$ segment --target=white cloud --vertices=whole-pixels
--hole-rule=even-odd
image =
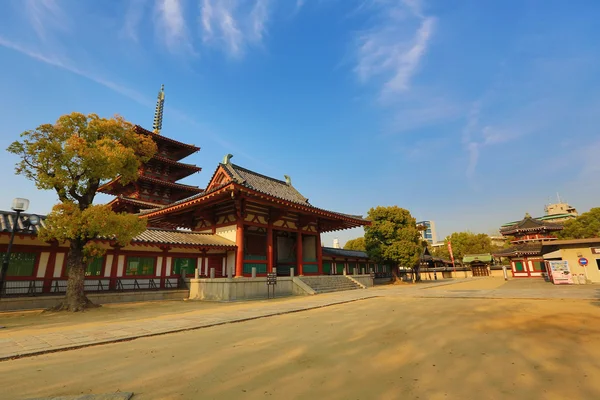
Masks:
[[[247,46],[260,44],[267,32],[267,25],[270,13],[269,0],[256,0],[251,3],[242,3],[231,0],[202,0],[200,4],[200,17],[203,42],[218,47],[224,45],[226,52],[234,57],[242,57]],[[250,4],[250,8],[243,6]]]
[[[265,25],[268,19],[269,13],[268,4],[270,0],[257,0],[250,14],[251,24],[252,25],[251,32],[254,40],[260,42],[266,32],[266,27]]]
[[[158,21],[158,34],[163,40],[170,52],[177,53],[182,52],[194,53],[192,44],[189,37],[188,31],[183,13],[183,6],[181,0],[156,0],[155,7]]]
[[[387,95],[405,91],[409,89],[410,83],[427,51],[429,43],[435,29],[436,18],[422,15],[420,2],[414,0],[394,1],[382,1],[374,1],[369,9],[377,8],[379,14],[373,27],[359,35],[358,40],[356,73],[362,82],[366,82],[376,77],[384,79],[382,94]]]
[[[130,0],[129,3],[125,18],[125,22],[123,27],[123,31],[124,35],[135,42],[138,42],[138,29],[144,15],[145,9],[147,4],[147,0]]]
[[[67,60],[51,55],[46,55],[34,50],[25,47],[19,44],[6,39],[0,36],[0,46],[10,49],[41,62],[70,72],[90,80],[133,100],[140,104],[147,106],[152,106],[153,102],[140,94],[133,90],[115,83],[76,67]]]
[[[64,30],[67,28],[68,24],[66,17],[56,0],[25,0],[25,9],[27,17],[36,33],[41,40],[46,40],[49,29],[60,29]]]

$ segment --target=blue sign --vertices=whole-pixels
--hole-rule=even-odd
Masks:
[[[581,259],[580,257],[578,261],[580,265],[581,266],[586,266],[588,263],[588,259],[583,257],[581,257]]]

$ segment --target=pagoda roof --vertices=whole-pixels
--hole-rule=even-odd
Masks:
[[[526,216],[524,219],[512,225],[508,226],[504,226],[500,228],[500,232],[503,236],[510,235],[517,233],[523,233],[539,231],[558,231],[563,229],[562,225],[541,220]]]
[[[198,193],[203,191],[199,187],[172,182],[167,181],[154,178],[143,175],[139,175],[138,181],[144,181],[153,183],[158,185],[165,186],[180,190],[181,191],[194,192]],[[120,176],[115,179],[102,185],[98,189],[98,191],[103,193],[112,194],[112,190],[115,185],[119,184],[121,178]],[[128,183],[128,186],[136,182],[134,181]]]
[[[175,146],[192,150],[197,151],[201,148],[192,144],[188,144],[172,139],[161,134],[155,133],[144,128],[139,125],[135,125],[134,128],[138,133],[146,135],[151,137],[156,140],[165,142]]]
[[[500,249],[492,253],[494,257],[515,257],[531,255],[542,255],[542,242],[537,242],[539,243],[534,243],[518,245],[508,248],[504,249]]]
[[[154,155],[151,160],[155,160],[169,164],[180,168],[185,169],[193,170],[193,172],[196,172],[201,171],[202,168],[192,164],[183,163],[178,161],[174,160],[158,155]]]
[[[112,200],[106,205],[113,205],[119,203],[131,204],[142,209],[147,209],[156,208],[162,205],[156,203],[145,201],[129,197],[119,196]]]

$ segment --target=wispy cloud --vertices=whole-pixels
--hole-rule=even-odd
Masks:
[[[169,51],[176,53],[194,53],[193,46],[189,36],[188,30],[184,16],[182,0],[155,0],[155,8],[157,19],[157,34],[164,42]]]
[[[139,104],[149,108],[154,107],[154,100],[149,98],[130,88],[119,84],[82,69],[67,60],[53,56],[44,54],[38,51],[30,49],[0,36],[0,46],[17,52],[30,58],[40,62],[69,72],[94,82],[134,101]],[[248,159],[260,164],[262,162],[251,155],[239,149],[233,144],[221,138],[223,136],[214,133],[206,126],[184,112],[171,106],[167,106],[168,111],[176,118],[202,130],[204,135],[211,138],[215,142],[227,149]]]
[[[523,105],[518,109],[510,110],[507,115],[496,116],[493,122],[490,117],[485,117],[483,113],[484,107],[493,109],[494,97],[489,95],[473,103],[467,116],[467,121],[462,133],[462,143],[468,155],[468,163],[465,176],[470,179],[474,178],[480,158],[481,152],[485,149],[520,139],[525,136],[545,131],[555,122],[555,116],[559,114],[562,106],[553,101],[544,99]]]
[[[261,43],[267,31],[267,25],[270,14],[270,0],[256,0],[250,3],[250,8],[241,6],[238,2],[227,0],[202,0],[200,4],[200,14],[203,42],[210,45],[219,46],[225,45],[226,52],[234,57],[242,57],[248,44],[257,45]]]
[[[382,96],[405,91],[409,89],[410,83],[427,51],[428,46],[435,29],[436,19],[431,16],[425,16],[422,11],[420,2],[416,0],[394,1],[379,0],[369,3],[368,10],[377,9],[377,14],[372,28],[361,33],[358,37],[356,73],[362,82],[367,82],[377,77],[383,79]]]
[[[126,87],[79,68],[75,66],[67,60],[51,55],[46,55],[38,51],[27,48],[19,44],[6,39],[0,36],[0,46],[10,49],[36,60],[49,65],[68,71],[97,83],[145,106],[152,106],[153,102],[132,89]]]
[[[127,37],[135,42],[138,42],[138,29],[144,15],[148,0],[130,0],[128,6],[127,11],[125,17],[125,22],[123,28],[123,34]]]
[[[64,30],[67,28],[68,24],[66,17],[56,0],[25,0],[25,9],[27,17],[33,28],[40,39],[46,40],[49,29],[60,29]]]

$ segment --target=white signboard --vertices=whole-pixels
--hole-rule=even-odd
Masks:
[[[558,285],[559,284],[573,284],[573,279],[569,268],[568,261],[564,260],[559,260],[557,261],[548,261],[549,268],[553,283]]]

